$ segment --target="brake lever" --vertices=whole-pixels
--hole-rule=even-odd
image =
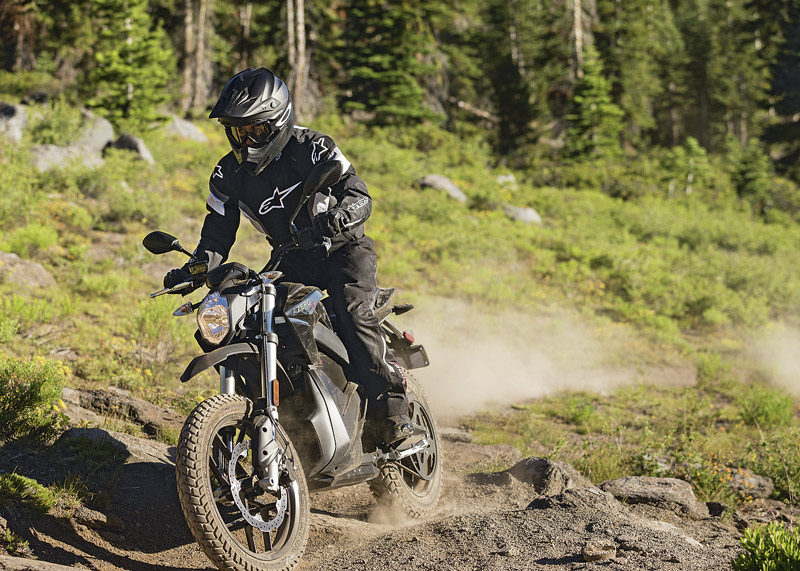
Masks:
[[[150,298],[154,298],[166,294],[177,293],[184,289],[189,289],[186,293],[190,293],[194,288],[196,282],[188,281],[177,284],[170,288],[166,288],[150,294],[149,295]]]

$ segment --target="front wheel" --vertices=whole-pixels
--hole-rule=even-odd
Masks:
[[[401,509],[410,517],[419,518],[429,515],[437,506],[442,491],[442,457],[438,430],[425,395],[417,381],[405,370],[407,384],[407,393],[412,421],[417,424],[426,428],[429,446],[424,450],[395,462],[388,462],[381,466],[379,476],[369,482],[372,492],[379,504],[389,505]]]
[[[176,463],[179,498],[187,524],[201,548],[218,568],[228,571],[268,571],[289,570],[299,562],[307,541],[309,528],[309,501],[306,481],[300,461],[291,442],[278,431],[278,443],[283,451],[278,492],[262,492],[256,483],[260,477],[254,473],[251,448],[252,425],[250,415],[253,406],[251,401],[242,396],[223,394],[208,399],[199,404],[186,420],[179,439]]]

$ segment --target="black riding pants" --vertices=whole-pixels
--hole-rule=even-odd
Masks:
[[[388,346],[372,307],[376,286],[377,256],[372,239],[365,236],[336,250],[324,259],[300,250],[293,252],[282,261],[279,268],[285,275],[287,280],[314,286],[327,290],[336,318],[336,329],[347,350],[351,366],[357,381],[364,389],[369,402],[368,413],[370,417],[375,418],[408,413],[404,379]]]

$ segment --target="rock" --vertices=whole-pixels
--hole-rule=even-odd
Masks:
[[[571,465],[560,462],[554,462],[545,458],[530,457],[521,461],[505,472],[525,483],[532,484],[538,494],[545,495],[555,495],[572,488],[591,486],[591,482],[579,474]]]
[[[109,143],[113,141],[115,135],[113,127],[109,121],[88,111],[84,111],[84,127],[78,140],[71,146],[81,148],[99,156]]]
[[[707,506],[697,500],[689,483],[675,478],[631,477],[625,477],[615,480],[607,481],[599,484],[599,488],[611,494],[618,499],[629,504],[647,504],[675,512],[679,515],[695,519],[709,518],[709,512]]]
[[[21,140],[28,123],[28,117],[24,105],[10,104],[0,102],[0,133],[6,136],[13,143],[18,144]]]
[[[583,558],[586,562],[610,560],[616,557],[616,546],[614,543],[607,540],[591,540],[587,542],[582,551]]]
[[[64,566],[37,560],[0,555],[0,571],[73,571],[77,567]]]
[[[118,533],[124,532],[126,529],[124,522],[117,516],[104,514],[96,510],[82,506],[77,509],[73,515],[73,519],[77,522],[89,528],[97,530],[106,530]]]
[[[117,140],[105,147],[108,148],[112,147],[118,149],[129,150],[137,153],[141,159],[150,164],[155,164],[154,158],[142,139],[129,134],[122,134]]]
[[[12,284],[26,289],[30,288],[51,287],[56,285],[56,281],[53,277],[44,267],[37,263],[21,259],[16,254],[0,252],[0,282],[8,284]]]
[[[439,434],[443,440],[454,442],[471,443],[474,439],[473,435],[465,431],[454,428],[443,427],[439,429]]]
[[[143,400],[133,397],[126,391],[114,388],[107,390],[70,389],[65,395],[67,402],[106,417],[112,417],[131,421],[141,426],[143,431],[150,435],[156,435],[161,428],[180,429],[185,419],[184,416],[167,409],[162,408]]]
[[[594,486],[583,488],[572,488],[560,494],[533,499],[526,509],[548,509],[563,508],[568,510],[587,509],[591,511],[599,510],[608,515],[615,515],[626,512],[625,507],[610,494]]]
[[[508,218],[527,224],[541,224],[542,222],[541,216],[533,208],[527,207],[522,208],[507,204],[502,204],[501,208]]]
[[[173,116],[172,121],[163,128],[164,132],[170,135],[174,135],[182,139],[191,140],[199,142],[207,142],[207,137],[198,127],[191,122],[177,116]]]
[[[712,517],[722,517],[726,511],[731,507],[726,504],[721,502],[706,502],[706,505],[709,511],[709,515]]]
[[[174,466],[174,447],[152,440],[147,440],[123,433],[97,428],[71,428],[63,433],[60,439],[68,440],[84,438],[96,443],[106,442],[129,454],[126,463],[138,462],[165,466]]]
[[[514,173],[509,173],[508,174],[500,175],[496,177],[496,182],[501,185],[510,189],[515,190],[519,187],[518,186]]]
[[[768,498],[774,490],[774,482],[768,477],[757,475],[741,468],[732,472],[732,480],[730,483],[730,488],[744,497],[749,496],[754,499],[759,499]]]
[[[83,165],[92,169],[105,163],[99,155],[80,146],[60,146],[47,144],[33,147],[31,151],[34,167],[42,173],[51,169],[66,166],[69,162],[80,159]]]
[[[459,202],[466,203],[468,199],[466,195],[448,178],[442,175],[430,174],[425,176],[418,181],[418,184],[423,187],[429,187],[438,190],[445,191],[450,197]]]

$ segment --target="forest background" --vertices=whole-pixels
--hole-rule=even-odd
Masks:
[[[4,384],[32,375],[74,385],[119,386],[186,410],[208,387],[177,388],[174,378],[194,349],[190,330],[170,317],[172,303],[145,299],[159,284],[139,243],[149,229],[181,230],[189,248],[200,225],[210,168],[227,149],[223,134],[204,117],[226,80],[245,67],[267,66],[288,80],[300,123],[331,134],[368,183],[376,206],[368,228],[381,250],[381,282],[398,286],[408,297],[455,296],[493,312],[506,308],[537,312],[571,311],[608,340],[626,338],[622,359],[637,366],[690,362],[698,382],[691,386],[567,394],[521,408],[514,417],[477,416],[469,425],[487,441],[511,442],[530,454],[532,440],[597,481],[631,473],[689,478],[703,499],[747,500],[729,489],[725,476],[733,467],[749,468],[774,477],[774,497],[793,504],[800,488],[797,357],[800,343],[800,3],[790,0],[545,0],[223,2],[219,0],[0,0],[0,100],[26,104],[31,120],[20,144],[0,139],[0,249],[46,266],[59,285],[33,292],[0,282],[0,347]],[[77,138],[86,121],[82,108],[109,119],[117,131],[142,136],[156,160],[146,168],[130,152],[110,150],[100,167],[74,163],[43,173],[30,167],[38,145],[67,145]],[[161,129],[173,114],[195,120],[209,138],[207,143],[178,140]],[[415,183],[429,172],[447,175],[465,192],[464,204]],[[19,426],[12,439],[56,422],[48,406]],[[536,208],[542,224],[525,224],[508,218],[506,205]],[[263,243],[241,254],[255,265],[264,257]],[[753,349],[769,338],[769,359],[755,359]],[[5,401],[0,410],[14,418],[14,402]]]

